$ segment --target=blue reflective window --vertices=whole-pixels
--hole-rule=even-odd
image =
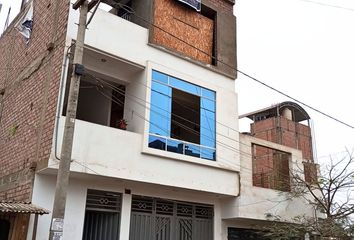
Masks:
[[[169,86],[161,84],[156,82],[152,82],[152,91],[158,92],[171,97],[172,93],[172,89]]]
[[[170,97],[160,93],[153,91],[152,91],[151,95],[150,116],[150,128],[149,132],[152,133],[164,136],[169,136],[170,134],[171,116],[171,99]]]
[[[175,88],[177,88],[186,92],[197,95],[201,96],[201,87],[195,85],[181,80],[176,78],[171,77],[170,80],[170,85]]]
[[[196,157],[200,157],[200,146],[198,146],[191,144],[185,144],[185,155],[187,155]]]
[[[149,141],[148,146],[151,148],[159,149],[161,150],[165,150],[166,148],[166,139],[163,138],[150,135],[149,136]]]
[[[205,98],[201,98],[201,108],[206,109],[212,112],[215,112],[215,102],[211,100]]]
[[[183,142],[179,141],[173,140],[168,139],[167,142],[167,151],[183,154],[183,150],[184,146]]]
[[[204,97],[208,98],[215,101],[215,92],[208,89],[202,88],[201,91],[201,96]]]
[[[177,153],[210,160],[215,160],[216,136],[216,105],[215,100],[216,96],[215,92],[170,76],[154,70],[152,73],[151,97],[150,112],[150,127],[149,132],[155,135],[149,135],[149,147],[171,152]],[[191,122],[193,117],[190,113],[190,106],[174,107],[172,103],[173,99],[181,101],[182,94],[173,95],[172,93],[174,88],[179,90],[185,92],[183,99],[188,99],[188,103],[194,104],[193,110],[197,111],[194,117],[200,118],[198,123],[192,128],[187,125],[183,130],[174,129],[174,124],[171,119],[183,125],[188,123],[179,119],[190,119]],[[195,140],[195,142],[191,140],[187,129],[191,129],[190,134],[196,134],[191,131],[198,131],[199,141]],[[192,97],[186,93],[197,95]],[[193,144],[189,142],[197,143],[201,145]],[[170,133],[173,128],[174,134]],[[164,137],[153,136],[159,135]],[[176,118],[175,116],[181,117]]]
[[[200,126],[201,136],[200,143],[201,145],[210,147],[215,148],[216,142],[216,134],[215,123],[216,125],[215,116],[215,112],[211,112],[207,110],[203,109],[201,109],[201,122]]]
[[[164,74],[153,70],[152,73],[152,80],[161,82],[167,84],[168,84],[168,76]]]
[[[205,148],[201,147],[201,158],[215,161],[216,159],[216,153],[215,149],[213,149]]]

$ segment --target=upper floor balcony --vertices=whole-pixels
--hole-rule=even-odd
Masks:
[[[151,62],[142,65],[119,58],[86,46],[84,53],[84,64],[87,70],[81,81],[73,147],[71,171],[79,177],[94,175],[106,176],[128,181],[142,182],[217,194],[223,196],[236,196],[239,191],[239,162],[237,122],[232,112],[236,107],[236,94],[231,90],[216,86],[208,77],[200,79],[192,74],[187,74],[163,65]],[[65,80],[62,84],[62,99],[59,99],[58,116],[51,157],[44,171],[55,171],[58,166],[64,126],[67,99],[68,85]],[[123,126],[122,122],[127,122],[128,126]],[[224,106],[225,101],[230,104]],[[67,71],[70,76],[70,67]]]

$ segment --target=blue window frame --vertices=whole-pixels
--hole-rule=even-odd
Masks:
[[[216,160],[216,95],[214,91],[207,89],[154,70],[152,72],[151,97],[149,137],[149,147],[166,151],[177,153],[209,160]]]

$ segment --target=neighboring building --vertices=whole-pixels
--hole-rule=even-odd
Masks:
[[[235,199],[229,199],[224,202],[225,209],[229,209],[233,208],[237,214],[231,214],[227,213],[228,217],[236,227],[229,229],[233,235],[246,236],[250,236],[242,239],[261,239],[257,234],[257,230],[260,230],[272,219],[271,216],[276,217],[289,221],[296,217],[303,216],[315,217],[314,209],[305,198],[290,198],[286,193],[291,191],[292,183],[292,175],[296,174],[306,181],[311,183],[317,176],[317,166],[314,161],[313,154],[313,146],[314,141],[312,137],[311,120],[306,111],[300,106],[293,102],[283,102],[263,109],[239,116],[240,119],[246,117],[252,120],[251,129],[249,133],[240,134],[241,170],[240,175],[241,183],[240,196]],[[236,237],[233,239],[240,239]]]
[[[70,183],[68,191],[64,227],[64,239],[119,239],[123,240],[162,239],[187,239],[204,240],[235,239],[265,220],[265,208],[256,204],[260,201],[268,202],[266,207],[274,204],[262,195],[277,196],[278,190],[287,191],[290,187],[273,183],[276,179],[264,180],[264,173],[257,168],[252,175],[252,151],[254,144],[284,152],[292,156],[302,164],[305,148],[275,144],[273,139],[260,140],[261,136],[254,130],[255,138],[238,133],[237,95],[235,91],[236,65],[236,20],[233,14],[234,0],[203,0],[200,13],[178,0],[122,0],[118,1],[103,1],[106,8],[97,10],[86,32],[84,55],[85,74],[82,78],[79,97],[72,158]],[[66,110],[68,84],[72,68],[72,59],[79,12],[72,9],[66,1],[33,0],[27,3],[22,12],[8,28],[0,40],[1,56],[0,83],[0,196],[5,210],[0,211],[0,220],[6,224],[11,239],[24,239],[27,231],[27,239],[48,239],[51,214],[35,217],[52,209]],[[29,41],[25,41],[14,27],[28,11],[33,3],[33,27]],[[33,209],[24,213],[6,210],[14,206]],[[284,174],[289,169],[282,166],[279,171]],[[128,123],[125,131],[122,122],[122,118]],[[285,202],[277,208],[284,211]]]

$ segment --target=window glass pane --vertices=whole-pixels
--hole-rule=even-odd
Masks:
[[[205,159],[211,160],[215,160],[216,134],[216,101],[215,103],[216,93],[213,91],[184,81],[153,70],[152,75],[151,95],[150,118],[150,133],[168,137],[166,138],[149,135],[149,147]],[[174,139],[168,139],[172,136]]]
[[[165,150],[166,148],[166,139],[163,138],[150,135],[149,136],[149,142],[148,146],[151,148],[159,149],[161,150]]]
[[[203,108],[213,112],[215,112],[215,102],[211,100],[205,98],[201,98],[201,108]]]
[[[156,91],[157,92],[162,93],[168,96],[171,96],[171,91],[172,93],[171,87],[161,84],[157,82],[152,82],[152,91]]]
[[[200,138],[200,144],[206,146],[210,147],[215,148],[215,144],[216,140],[215,138],[216,134],[215,125],[215,113],[204,109],[201,109],[201,116],[200,133],[201,131]]]
[[[216,158],[216,153],[215,149],[213,149],[205,148],[201,147],[201,158],[210,160],[214,160],[215,162]]]
[[[200,95],[201,93],[201,87],[195,85],[178,79],[171,77],[170,78],[170,84],[171,86],[187,92],[190,93],[201,96]]]
[[[171,98],[167,96],[154,91],[153,90],[151,95],[150,116],[150,127],[149,132],[152,133],[164,136],[170,136],[171,114]]]
[[[167,142],[167,151],[183,154],[183,142],[179,141],[172,140],[168,139]]]
[[[215,92],[204,88],[201,88],[201,92],[203,97],[206,97],[210,99],[215,101]]]
[[[152,79],[156,81],[163,82],[163,83],[168,84],[168,76],[164,74],[153,70],[152,73]]]
[[[200,157],[200,146],[193,145],[191,144],[187,144],[186,142],[185,147],[185,155],[193,156],[196,157]]]

